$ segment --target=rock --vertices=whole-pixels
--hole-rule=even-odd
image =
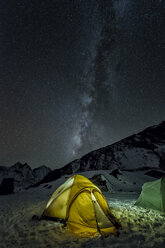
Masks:
[[[99,175],[95,175],[91,178],[90,179],[96,186],[100,188],[101,191],[108,192],[108,188],[106,182],[106,180],[104,180],[101,174],[97,174]]]
[[[109,174],[113,176],[117,179],[118,179],[118,175],[122,175],[121,171],[117,169],[114,170]]]
[[[3,195],[10,194],[14,193],[14,178],[4,178],[1,183],[0,188],[0,195]]]

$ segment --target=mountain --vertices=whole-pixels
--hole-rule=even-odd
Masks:
[[[130,136],[120,141],[108,146],[99,149],[91,152],[59,169],[56,169],[48,173],[39,183],[43,183],[55,180],[65,174],[69,174],[92,170],[111,170],[116,169],[133,171],[134,170],[141,170],[158,169],[165,170],[165,121],[157,125],[147,128],[141,132]]]
[[[44,178],[50,171],[51,173],[51,169],[45,166],[37,167],[39,168],[31,169],[31,168],[27,163],[23,164],[19,162],[17,162],[17,163],[10,167],[8,167],[0,166],[0,188],[3,193],[4,189],[3,191],[1,188],[5,186],[2,186],[2,183],[6,182],[7,180],[8,179],[12,185],[11,181],[13,180],[13,191],[16,191],[24,189],[38,182]]]

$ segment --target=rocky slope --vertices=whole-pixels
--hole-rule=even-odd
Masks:
[[[62,168],[52,171],[42,180],[39,182],[42,183],[52,181],[60,177],[65,174],[69,174],[76,173],[89,170],[111,170],[116,169],[133,171],[134,170],[141,170],[158,169],[165,170],[165,121],[158,125],[152,126],[137,134],[128,137],[120,141],[108,146],[99,149],[91,152],[87,154],[81,158],[74,161],[68,164]]]
[[[0,166],[0,187],[8,180],[11,184],[13,180],[13,189],[14,191],[18,191],[22,189],[24,189],[31,185],[36,183],[43,179],[50,171],[51,173],[51,169],[45,166],[42,166],[35,169],[31,169],[31,168],[27,163],[23,164],[19,162],[17,162],[17,163],[10,167],[8,167]]]

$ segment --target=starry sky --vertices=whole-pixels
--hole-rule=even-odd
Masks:
[[[32,167],[37,167],[44,164],[54,169],[62,166],[92,150],[111,144],[123,138],[140,131],[149,126],[158,124],[165,119],[165,89],[164,85],[165,71],[165,3],[160,0],[147,1],[143,0],[17,0],[11,1],[1,0],[0,5],[0,147],[0,165],[9,166],[19,161],[23,163],[27,162]]]

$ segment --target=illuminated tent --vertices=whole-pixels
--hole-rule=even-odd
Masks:
[[[165,177],[161,177],[163,178],[150,182],[144,183],[142,187],[142,191],[140,195],[135,204],[140,206],[154,209],[165,212]]]
[[[100,234],[104,236],[110,234],[118,234],[117,229],[120,226],[110,212],[108,205],[100,189],[96,186],[88,179],[80,175],[76,175],[71,177],[54,192],[47,204],[43,214],[42,218],[55,219],[60,219],[65,220],[66,225],[69,231],[78,234],[85,236],[95,236]]]

